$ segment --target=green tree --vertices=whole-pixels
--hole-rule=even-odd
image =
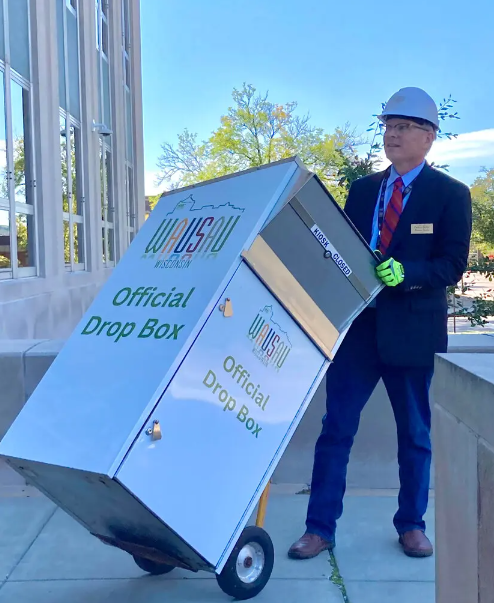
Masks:
[[[180,134],[176,146],[166,141],[162,146],[163,153],[158,160],[159,176],[157,184],[168,183],[171,188],[188,185],[298,155],[307,167],[319,176],[339,202],[343,203],[346,195],[338,183],[338,174],[347,155],[355,154],[357,145],[363,141],[350,128],[348,124],[330,134],[311,124],[310,115],[300,116],[296,114],[297,102],[291,102],[281,105],[268,100],[268,93],[261,94],[251,85],[244,85],[241,90],[234,89],[232,94],[233,104],[221,118],[219,126],[206,141],[198,142],[197,135],[186,130]]]
[[[494,248],[494,168],[488,169],[484,167],[480,172],[484,175],[478,176],[471,187],[472,205],[472,233],[471,244],[473,250],[477,250],[485,254]],[[452,287],[448,289],[450,300],[455,302],[454,311],[456,316],[468,318],[472,326],[485,326],[494,314],[494,302],[491,298],[491,291],[487,291],[474,298],[465,306],[465,302],[461,295],[471,289],[471,286],[460,284],[456,287]],[[471,261],[469,267],[470,272],[482,275],[490,281],[494,280],[494,260],[482,254],[480,260],[476,258]]]
[[[476,178],[471,188],[473,228],[472,229],[472,242],[478,246],[482,246],[486,249],[490,249],[494,248],[494,168],[488,169],[484,167],[481,171],[483,175]]]
[[[160,194],[156,194],[156,195],[149,196],[149,206],[151,211],[154,209],[161,196]]]

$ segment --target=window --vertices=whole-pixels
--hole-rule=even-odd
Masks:
[[[109,52],[108,53],[109,45],[109,4],[108,0],[95,0],[96,22],[97,46],[97,50],[102,52],[105,57],[108,58]]]
[[[126,185],[127,217],[127,243],[129,246],[135,237],[136,227],[136,215],[134,191],[134,187],[133,166],[127,162],[126,169]]]
[[[71,271],[76,270],[83,270],[85,266],[84,207],[83,198],[81,192],[82,188],[81,151],[81,135],[80,128],[75,122],[65,115],[61,113],[60,126],[60,137],[62,184],[62,204],[64,232],[64,257],[66,269]]]
[[[112,181],[112,156],[110,148],[101,135],[100,140],[100,162],[101,184],[101,205],[102,227],[102,253],[103,263],[109,266],[114,265],[115,259],[114,215],[114,205]]]
[[[0,279],[37,276],[36,198],[35,193],[34,155],[32,140],[32,88],[30,82],[30,60],[29,9],[27,0],[9,0],[1,3],[0,12],[0,207]],[[5,31],[9,32],[10,47],[5,46]]]
[[[129,0],[122,0],[122,43],[123,59],[124,63],[123,67],[124,75],[124,82],[126,87],[130,89],[130,80],[131,76],[130,69],[130,12]]]
[[[79,50],[80,49],[77,11],[77,0],[57,0],[58,55],[59,59],[60,131],[60,148],[62,188],[63,235],[64,239],[64,263],[67,271],[86,270],[86,256],[85,251],[86,241],[84,191],[82,173],[82,143],[80,121],[81,110],[80,87]]]
[[[100,136],[101,205],[102,258],[104,265],[110,267],[115,265],[115,238],[116,206],[114,202],[112,136]],[[110,65],[111,57],[109,39],[109,21],[111,17],[110,8],[108,0],[96,0],[95,4],[96,10],[97,34],[97,50],[98,70],[100,83],[99,92],[99,122],[111,130],[112,121],[110,83]]]
[[[122,0],[122,50],[123,72],[123,90],[125,106],[126,132],[126,202],[127,224],[127,245],[131,243],[135,235],[136,229],[135,196],[134,191],[133,162],[133,130],[131,96],[131,74],[130,51],[130,11],[129,0]]]

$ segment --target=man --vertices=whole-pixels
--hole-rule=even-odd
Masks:
[[[397,511],[394,522],[404,553],[413,557],[432,556],[433,548],[425,533],[424,515],[427,509],[431,459],[429,388],[433,374],[434,354],[447,351],[447,306],[446,287],[457,284],[466,268],[471,230],[471,201],[469,188],[430,166],[425,160],[439,130],[438,111],[433,100],[420,88],[404,88],[390,98],[380,118],[385,123],[384,146],[386,155],[392,164],[386,171],[361,178],[351,186],[345,210],[349,218],[382,260],[376,271],[386,286],[371,305],[353,322],[327,373],[327,410],[316,446],[310,497],[306,522],[306,533],[289,549],[289,557],[297,559],[308,559],[335,546],[336,523],[342,514],[348,461],[361,412],[381,377],[387,390],[397,425],[400,486]]]

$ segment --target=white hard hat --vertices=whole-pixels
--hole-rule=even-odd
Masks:
[[[433,99],[422,89],[415,87],[409,87],[401,89],[390,97],[379,119],[386,122],[386,118],[390,116],[399,116],[422,119],[429,122],[439,129],[438,109]]]

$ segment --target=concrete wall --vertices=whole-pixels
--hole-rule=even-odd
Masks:
[[[494,599],[494,573],[492,569],[494,558],[494,357],[475,354],[444,355],[437,358],[436,373],[434,388],[434,425],[436,449],[435,459],[436,471],[436,603],[492,603]]]
[[[0,392],[0,438],[1,440],[9,428],[62,347],[65,340],[43,340],[8,340],[0,342],[0,382],[2,386]]]
[[[352,453],[348,475],[349,488],[378,489],[398,488],[399,484],[396,451],[397,446],[394,419],[385,389],[380,382],[363,413],[360,426]],[[0,382],[2,386],[0,393],[0,440],[48,368],[63,344],[63,340],[40,340],[0,341]],[[273,481],[279,483],[310,484],[314,446],[321,428],[321,420],[325,411],[325,381],[324,379],[273,476]],[[450,337],[450,352],[473,351],[494,352],[494,337],[486,335],[455,335]]]
[[[69,336],[110,274],[112,269],[105,269],[96,273],[78,272],[53,275],[44,279],[34,279],[2,282],[0,286],[0,340],[33,339],[64,339]]]
[[[1,440],[9,428],[62,347],[64,340],[36,340],[5,340],[0,342],[0,438]],[[12,488],[16,489],[26,485],[25,480],[6,465],[4,461],[0,461],[0,491],[5,492]]]

